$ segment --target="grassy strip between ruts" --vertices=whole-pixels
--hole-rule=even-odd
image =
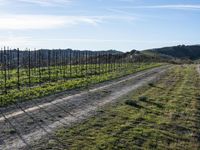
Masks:
[[[16,90],[11,90],[6,94],[4,94],[0,95],[0,107],[15,103],[20,101],[24,101],[38,98],[50,95],[64,91],[82,87],[85,87],[89,85],[99,83],[105,81],[110,80],[130,74],[140,71],[156,67],[163,65],[164,64],[156,63],[150,63],[148,64],[146,63],[142,63],[137,66],[130,67],[126,69],[111,72],[99,75],[94,75],[86,77],[69,80],[66,81],[62,80],[60,81],[47,83],[40,86],[33,87],[29,88],[28,87],[24,89],[19,90],[15,89]]]
[[[34,145],[36,149],[94,149],[162,149],[189,149],[199,149],[200,135],[200,77],[196,70],[196,66],[192,65],[188,66],[177,66],[168,72],[161,80],[156,83],[153,83],[134,92],[129,95],[122,98],[118,103],[110,105],[99,111],[98,115],[87,120],[70,128],[62,128],[56,131],[55,136],[58,140],[65,144],[62,148],[57,141],[50,138],[47,142],[45,139],[42,143]]]

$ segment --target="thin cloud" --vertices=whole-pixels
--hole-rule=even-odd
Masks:
[[[129,9],[133,8],[144,9],[177,9],[192,10],[198,10],[200,9],[200,5],[193,5],[181,4],[178,4],[174,5],[157,5],[143,6],[132,6],[128,7],[130,6],[126,7],[122,7],[120,8],[125,8]]]
[[[9,46],[7,45],[11,46],[13,46],[9,48],[24,47],[25,49],[26,45],[28,47],[27,43],[28,45],[30,42],[30,38],[28,37],[21,37],[15,36],[11,35],[13,36],[7,36],[9,37],[3,36],[5,37],[0,37],[1,44],[0,42],[0,47]]]
[[[86,24],[94,26],[96,26],[104,22],[104,21],[121,20],[131,21],[135,19],[134,17],[122,16],[64,16],[46,15],[4,15],[0,16],[0,30],[29,30],[44,29],[63,28],[69,27],[72,26]]]
[[[117,0],[115,1],[126,2],[135,2],[137,0]]]
[[[96,25],[101,22],[101,18],[97,17],[85,16],[62,16],[44,15],[2,15],[4,16],[0,16],[0,30],[19,30],[38,29],[50,29],[55,28],[66,27],[81,24],[85,23],[86,24],[92,25]]]
[[[59,48],[61,43],[63,49],[64,48],[68,48],[66,47],[75,48],[74,45],[90,45],[95,43],[96,44],[106,45],[113,44],[115,45],[120,44],[124,45],[129,44],[146,44],[150,45],[154,44],[169,45],[173,44],[174,45],[180,45],[184,43],[178,40],[174,41],[161,41],[145,40],[125,39],[121,40],[121,39],[112,40],[114,39],[100,39],[90,38],[92,39],[84,38],[60,38],[43,38],[37,37],[39,38],[28,37],[12,35],[7,37],[1,37],[0,35],[0,39],[1,43],[0,42],[0,47],[7,46],[7,45],[12,46],[9,48],[19,48],[23,49],[30,48],[34,49],[35,48],[48,48],[49,44],[50,43],[56,43],[58,44],[53,46],[55,47],[49,47],[50,48]],[[188,44],[193,44],[191,43],[190,43],[184,42]]]
[[[0,0],[2,6],[3,5],[4,5],[15,2],[20,3],[31,4],[43,6],[56,6],[60,5],[61,6],[67,4],[68,4],[73,0]]]
[[[106,43],[104,42],[113,43],[143,43],[141,44],[148,43],[180,43],[182,42],[178,40],[174,41],[166,41],[150,40],[143,40],[127,39],[122,39],[124,40],[118,39],[114,39],[116,40],[110,39],[103,39],[87,38],[38,38],[36,39],[31,37],[17,36],[11,35],[13,36],[4,37],[0,37],[0,40],[5,41],[10,41],[14,43],[20,42],[24,43],[39,42],[43,42],[48,41],[52,42],[53,41],[70,42],[89,43],[93,42],[100,43]]]
[[[72,1],[70,0],[18,0],[19,2],[23,2],[27,3],[36,4],[44,6],[49,6],[56,5],[67,4]]]

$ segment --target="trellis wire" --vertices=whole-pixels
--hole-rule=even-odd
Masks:
[[[124,67],[127,68],[129,61],[126,55],[122,53],[113,54],[109,52],[105,51],[93,52],[95,51],[74,51],[70,49],[66,50],[34,50],[26,49],[25,51],[17,49],[12,49],[4,47],[4,48],[0,50],[0,65],[1,73],[0,80],[1,84],[0,93],[5,94],[10,90],[15,89],[20,90],[29,87],[40,86],[47,82],[55,82],[59,80],[69,80],[73,78],[77,78],[86,77],[93,75],[99,75],[110,72],[114,71],[119,70]]]

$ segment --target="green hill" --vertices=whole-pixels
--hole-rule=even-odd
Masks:
[[[200,45],[190,45],[192,46],[178,45],[180,46],[167,47],[151,49],[142,51],[143,53],[148,54],[157,54],[162,56],[166,56],[182,59],[186,59],[195,60],[200,59]]]

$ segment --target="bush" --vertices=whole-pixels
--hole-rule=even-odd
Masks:
[[[139,97],[139,100],[142,101],[147,101],[148,99],[148,97],[144,96]]]
[[[199,97],[198,95],[197,100],[200,100],[200,96]]]
[[[140,107],[137,103],[132,100],[126,100],[125,103],[127,105],[136,107]]]
[[[152,87],[154,87],[154,83],[149,83],[148,85]]]
[[[10,133],[8,134],[15,134],[16,132],[16,130],[12,128],[8,129],[4,132]]]

